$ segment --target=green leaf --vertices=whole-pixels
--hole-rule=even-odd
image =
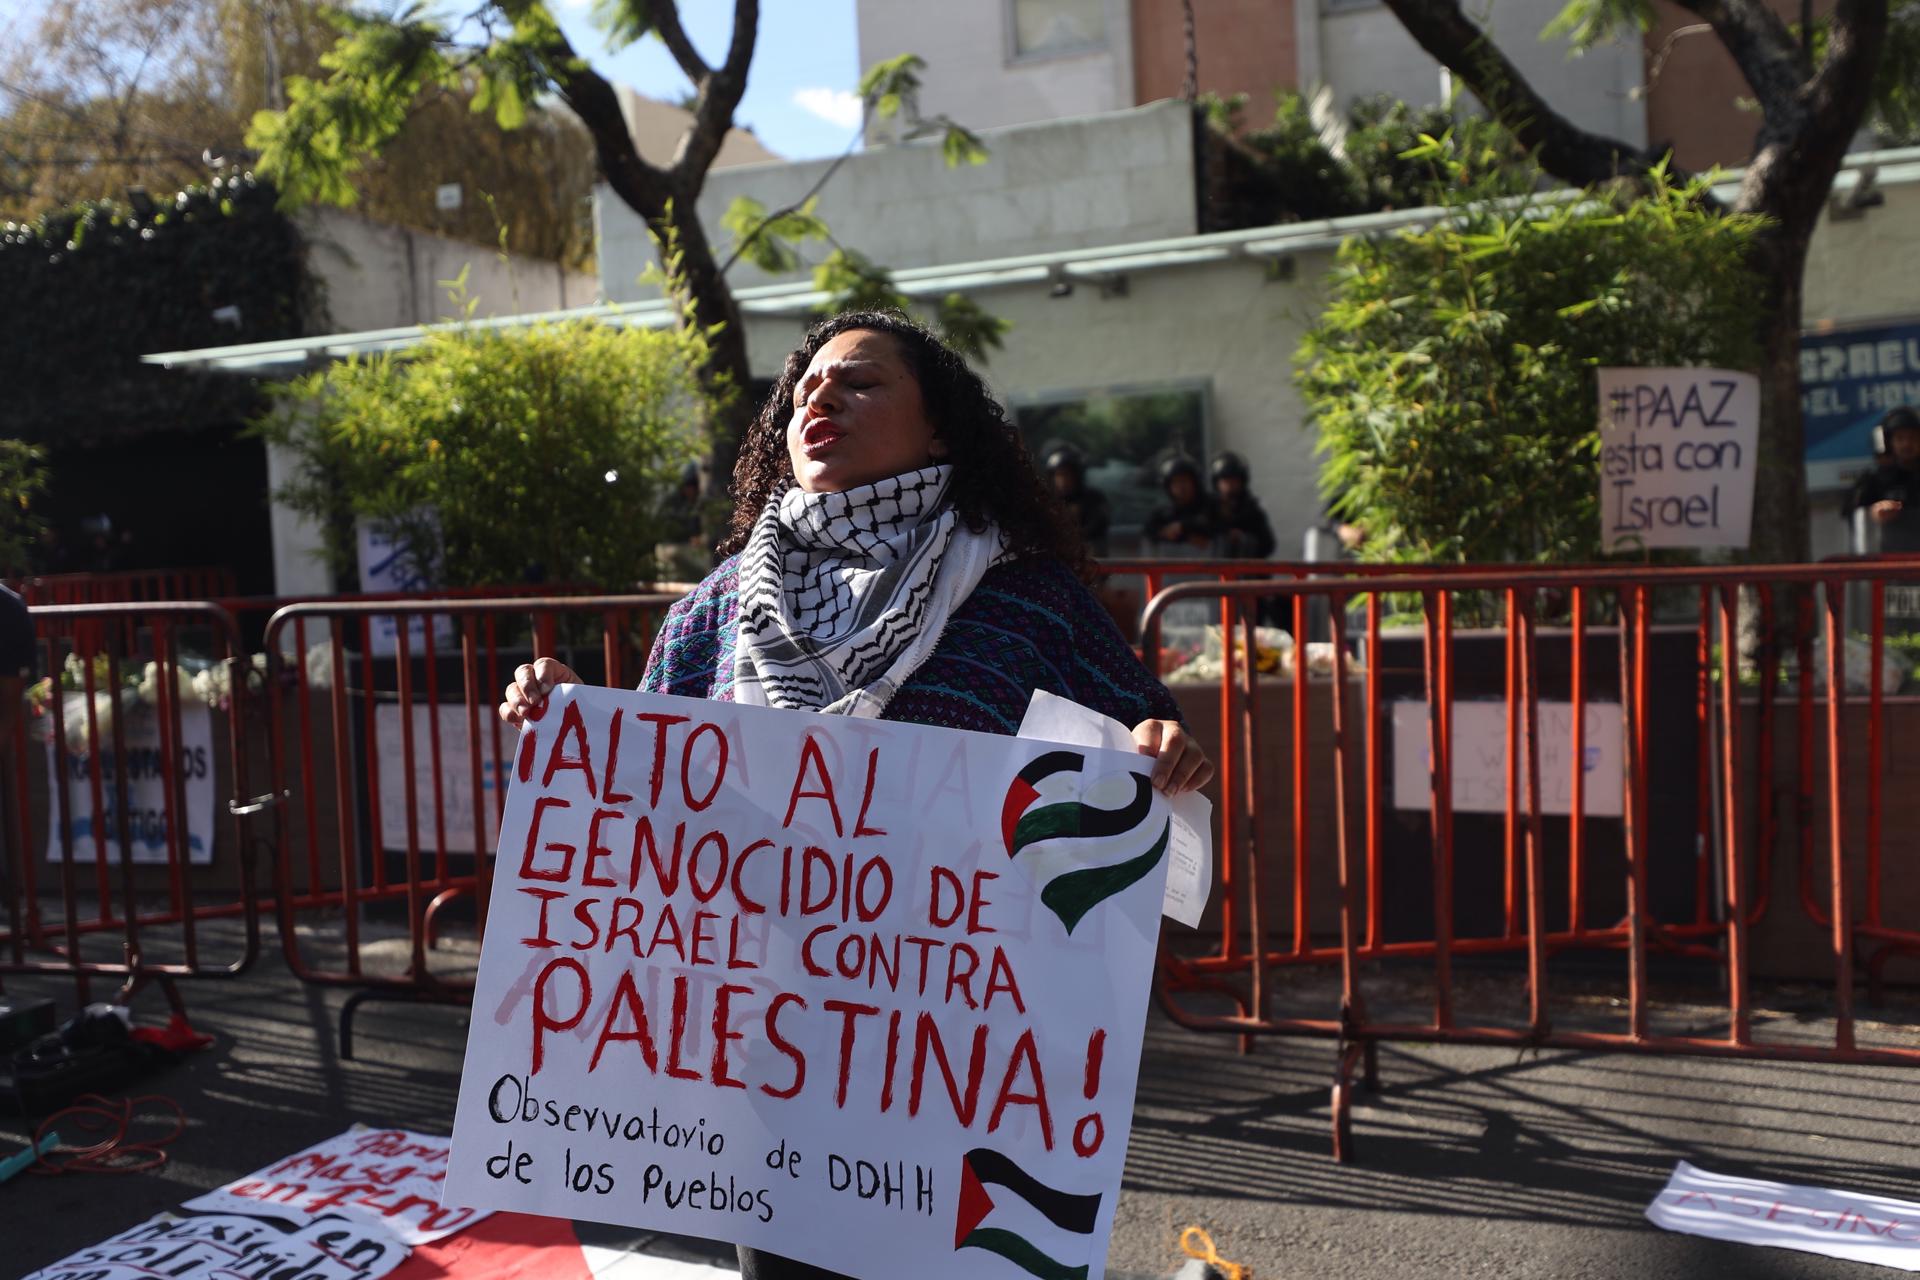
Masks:
[[[594,0],[591,9],[591,20],[605,35],[608,52],[617,52],[653,33],[654,28],[647,0]]]
[[[921,85],[919,74],[927,65],[924,59],[913,53],[904,53],[873,65],[861,79],[858,90],[863,101],[881,118],[892,118],[906,108],[910,119],[917,116],[918,95]]]
[[[736,197],[722,216],[721,225],[729,233],[735,249],[741,257],[769,274],[785,274],[799,269],[800,257],[795,242],[828,239],[830,234],[826,224],[817,214],[817,197],[811,197],[799,208],[771,217],[759,201],[745,195]]]
[[[1544,40],[1568,39],[1575,55],[1621,36],[1631,36],[1635,41],[1653,26],[1656,15],[1653,0],[1569,0],[1561,11],[1543,30],[1540,37]]]
[[[967,358],[981,364],[987,363],[989,349],[1003,348],[1005,335],[1011,330],[1011,322],[987,312],[971,298],[959,292],[950,292],[941,301],[936,311],[935,325],[946,344]]]
[[[942,148],[946,164],[951,169],[963,164],[978,165],[985,163],[989,158],[990,152],[977,134],[956,123],[948,122],[944,132]]]
[[[814,289],[833,295],[818,309],[821,314],[831,315],[850,310],[906,310],[910,302],[893,284],[891,271],[875,264],[859,252],[837,247],[814,271]]]

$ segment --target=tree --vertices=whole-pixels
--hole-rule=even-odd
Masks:
[[[743,95],[758,33],[759,0],[734,0],[732,34],[723,59],[713,64],[691,43],[674,0],[604,0],[595,11],[614,46],[649,38],[661,40],[693,87],[690,124],[670,161],[657,165],[638,154],[612,85],[580,56],[540,0],[486,0],[454,31],[413,8],[391,19],[338,12],[341,38],[322,59],[326,79],[290,78],[287,110],[257,115],[248,140],[260,150],[260,167],[277,181],[289,202],[351,199],[364,160],[385,148],[403,127],[420,92],[432,86],[473,85],[476,107],[491,109],[501,129],[517,128],[529,103],[548,91],[557,95],[585,125],[594,143],[601,176],[615,196],[642,218],[673,266],[669,296],[680,326],[706,336],[705,385],[718,413],[713,443],[716,472],[730,474],[737,444],[756,409],[739,395],[750,377],[741,315],[725,276],[725,266],[698,215],[697,200]],[[874,69],[861,86],[869,113],[911,115],[920,60],[906,55]],[[948,163],[976,161],[985,155],[976,137],[949,121],[933,121],[944,134]],[[743,227],[736,232],[743,247],[763,237]],[[768,220],[792,219],[800,208],[766,214]]]
[[[253,159],[244,137],[256,111],[284,105],[287,78],[315,74],[338,33],[328,18],[335,0],[73,0],[50,8],[29,42],[0,62],[0,209],[19,222],[139,187],[162,201],[219,173],[239,174]],[[508,250],[583,268],[591,262],[593,151],[585,130],[568,113],[529,103],[524,128],[506,134],[472,113],[473,85],[436,86],[422,94],[405,126],[357,183],[361,206],[371,217],[490,244],[504,232]],[[435,187],[458,182],[465,198],[457,211],[436,208]]]
[[[1807,249],[1848,145],[1868,116],[1889,31],[1889,0],[1836,0],[1825,22],[1795,31],[1761,0],[1674,0],[1710,28],[1745,76],[1762,118],[1756,148],[1730,212],[1766,218],[1745,254],[1756,284],[1751,315],[1761,384],[1761,423],[1755,509],[1767,517],[1756,521],[1749,555],[1760,562],[1805,560],[1810,550],[1800,410],[1798,353]],[[1385,0],[1415,41],[1450,71],[1532,152],[1550,175],[1579,188],[1618,181],[1641,183],[1666,162],[1664,154],[1581,129],[1553,109],[1548,96],[1529,82],[1457,0]],[[1578,49],[1624,34],[1637,37],[1649,28],[1656,13],[1650,0],[1571,0],[1548,32],[1569,35]]]
[[[1591,384],[1594,366],[1747,365],[1754,355],[1745,255],[1761,220],[1709,210],[1705,179],[1674,186],[1656,166],[1637,198],[1512,197],[1498,172],[1458,189],[1470,160],[1454,158],[1455,138],[1447,133],[1405,153],[1406,162],[1446,172],[1448,216],[1395,236],[1350,239],[1341,247],[1326,310],[1301,347],[1301,378],[1326,461],[1321,477],[1339,517],[1367,529],[1366,558],[1406,562],[1584,562],[1600,558],[1599,435]]]

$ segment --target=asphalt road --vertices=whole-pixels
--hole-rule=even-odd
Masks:
[[[1224,1258],[1252,1265],[1260,1280],[1363,1277],[1835,1277],[1861,1274],[1861,1264],[1722,1244],[1655,1230],[1641,1215],[1679,1158],[1712,1170],[1920,1199],[1911,1118],[1920,1102],[1920,1073],[1899,1070],[1469,1049],[1387,1046],[1380,1055],[1384,1089],[1356,1111],[1357,1163],[1337,1166],[1329,1157],[1330,1044],[1268,1040],[1243,1057],[1232,1039],[1184,1032],[1154,1013],[1110,1263],[1115,1275],[1169,1275],[1180,1259],[1173,1240],[1184,1225],[1206,1226]],[[163,1168],[147,1174],[16,1178],[0,1188],[0,1276],[18,1276],[357,1122],[438,1132],[449,1130],[465,1034],[464,1010],[374,1002],[361,1011],[357,1061],[339,1059],[335,1031],[342,993],[297,984],[270,950],[246,978],[193,985],[187,996],[195,1022],[216,1044],[138,1086],[177,1099],[189,1120]],[[719,1262],[727,1251],[604,1227],[582,1227],[582,1239]],[[1788,1008],[1762,1023],[1763,1034],[1807,1038],[1822,1029]],[[18,1117],[0,1117],[0,1155],[19,1149],[30,1126]],[[71,988],[13,978],[9,992],[45,991],[70,1006]],[[1863,1030],[1892,1043],[1920,1043],[1903,1025]],[[164,1013],[157,996],[142,995],[135,1010],[148,1020]]]

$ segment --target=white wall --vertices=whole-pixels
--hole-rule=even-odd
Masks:
[[[928,117],[944,114],[973,130],[1094,114],[1134,105],[1130,0],[1107,0],[1107,42],[1104,50],[1051,57],[1014,59],[1007,28],[1009,0],[858,0],[857,15],[859,65],[863,70],[902,53],[916,53],[927,61],[920,98],[921,113]]]
[[[1190,114],[1180,103],[1162,103],[1098,117],[992,131],[985,138],[992,156],[982,165],[948,168],[937,144],[922,143],[874,148],[851,156],[820,192],[818,209],[838,241],[891,268],[951,263],[1192,234],[1196,228]],[[743,166],[710,174],[699,203],[703,221],[723,255],[729,240],[718,220],[737,195],[751,195],[771,211],[798,200],[817,182],[832,160]],[[594,193],[602,280],[607,298],[620,303],[658,295],[636,279],[654,257],[644,223],[602,184]],[[741,262],[728,275],[736,286],[764,283],[770,278]],[[825,248],[814,244],[808,252],[824,257]]]
[[[1497,44],[1531,83],[1544,88],[1554,107],[1578,126],[1642,146],[1646,140],[1645,105],[1632,95],[1643,79],[1643,52],[1639,40],[1622,41],[1570,59],[1565,41],[1542,42],[1540,32],[1562,7],[1561,0],[1501,0],[1483,7],[1491,13],[1491,31]],[[1439,64],[1421,50],[1390,11],[1380,4],[1327,10],[1322,2],[1318,33],[1319,79],[1334,88],[1337,104],[1343,108],[1357,98],[1383,93],[1419,105],[1444,102]]]
[[[455,317],[454,306],[441,282],[455,279],[468,267],[467,294],[478,301],[477,317],[546,311],[590,305],[597,300],[598,279],[569,271],[552,262],[522,258],[503,259],[495,248],[383,223],[336,209],[311,209],[299,215],[299,225],[308,247],[308,264],[323,284],[333,331],[342,333],[437,322]]]

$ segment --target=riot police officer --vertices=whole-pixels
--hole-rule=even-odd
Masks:
[[[1245,460],[1235,452],[1223,451],[1214,455],[1209,470],[1214,492],[1216,527],[1213,553],[1222,558],[1268,559],[1277,543],[1268,518],[1261,504],[1248,488],[1249,470]]]
[[[1081,450],[1071,444],[1056,443],[1047,450],[1043,462],[1052,489],[1074,522],[1089,553],[1099,558],[1107,555],[1110,520],[1110,507],[1106,494],[1086,483],[1086,459]]]

